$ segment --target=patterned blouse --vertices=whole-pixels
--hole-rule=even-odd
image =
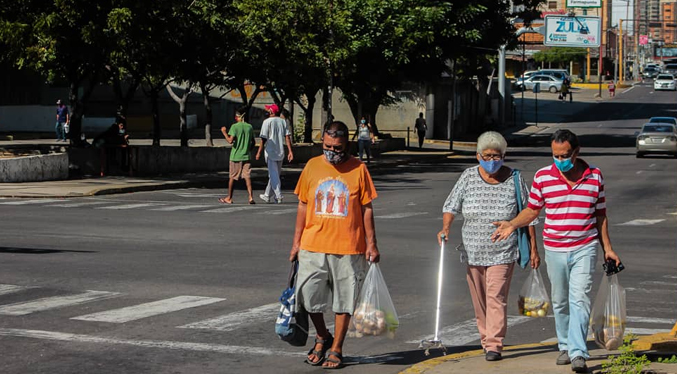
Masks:
[[[444,203],[443,212],[455,215],[462,214],[464,218],[462,230],[462,239],[467,255],[469,265],[476,266],[489,266],[512,263],[518,259],[518,247],[517,236],[515,232],[506,240],[492,243],[491,235],[495,230],[493,222],[513,219],[518,213],[515,185],[512,172],[510,177],[501,183],[491,184],[481,178],[478,165],[464,171]],[[521,192],[523,207],[527,206],[529,188],[520,173]],[[534,220],[531,225],[536,224],[538,220]]]

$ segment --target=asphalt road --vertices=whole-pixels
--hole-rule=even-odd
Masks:
[[[321,371],[302,363],[305,350],[292,347],[278,340],[273,330],[278,298],[286,281],[295,213],[294,180],[285,180],[285,203],[280,205],[245,205],[245,192],[236,190],[234,207],[217,203],[224,190],[191,189],[60,200],[0,200],[0,352],[0,373],[307,373]],[[634,155],[634,135],[646,118],[655,115],[676,115],[676,93],[668,92],[654,93],[649,85],[636,87],[539,133],[525,141],[531,146],[509,149],[508,164],[531,178],[536,170],[551,162],[547,136],[557,128],[566,127],[581,135],[583,159],[601,168],[605,177],[611,240],[627,268],[620,276],[620,283],[627,288],[628,329],[641,335],[671,328],[677,316],[677,274],[675,267],[677,236],[677,160],[661,156],[636,159]],[[395,373],[426,359],[417,343],[433,334],[438,251],[435,236],[441,225],[441,206],[461,171],[477,162],[470,156],[459,156],[437,162],[402,165],[373,175],[380,196],[375,202],[376,226],[382,258],[381,266],[402,323],[394,340],[375,338],[349,339],[345,346],[349,373]],[[446,260],[440,335],[451,353],[477,348],[479,343],[465,277],[465,269],[453,247],[459,243],[461,220],[453,224]],[[555,337],[553,318],[530,319],[517,316],[517,293],[529,272],[516,269],[509,302],[510,325],[506,345],[546,341]],[[597,281],[603,272],[599,261]]]

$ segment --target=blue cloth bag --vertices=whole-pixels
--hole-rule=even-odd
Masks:
[[[528,234],[526,226],[515,230],[518,238],[518,248],[519,256],[517,261],[521,268],[526,268],[530,263],[530,246]],[[521,186],[519,179],[520,179],[520,171],[514,168],[513,177],[515,185],[516,197],[518,210],[518,214],[524,209],[522,201]]]
[[[291,346],[305,346],[307,341],[308,336],[309,324],[308,315],[304,308],[296,303],[295,286],[296,276],[298,272],[298,261],[294,261],[291,268],[287,288],[283,291],[279,300],[281,304],[280,309],[275,326],[275,331],[281,340],[288,342]]]

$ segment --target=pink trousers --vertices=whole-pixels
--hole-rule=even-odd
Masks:
[[[514,268],[514,263],[500,265],[488,266],[467,266],[467,278],[482,346],[487,351],[501,352],[503,347],[503,340],[507,331],[507,302],[510,284]]]

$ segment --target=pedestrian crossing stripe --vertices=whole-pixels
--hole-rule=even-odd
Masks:
[[[118,210],[123,210],[141,208],[155,206],[165,205],[167,204],[153,203],[135,203],[137,204],[132,204],[116,205],[103,207],[95,208],[96,209]]]
[[[229,213],[248,210],[260,209],[259,207],[251,206],[234,206],[232,207],[228,207],[199,211],[202,213]]]
[[[209,205],[203,204],[199,205],[195,204],[197,205],[185,205],[173,206],[158,208],[151,209],[149,210],[156,211],[176,211],[181,210],[198,209],[202,209],[211,207],[214,205]]]
[[[222,331],[232,331],[244,325],[254,322],[269,321],[273,323],[281,306],[278,302],[269,304],[237,312],[227,314],[214,318],[185,325],[178,327],[188,329],[204,329]]]
[[[194,296],[177,296],[177,297],[121,308],[70,318],[76,320],[115,323],[123,323],[158,315],[206,305],[226,300],[225,298],[218,298]]]
[[[0,202],[0,205],[24,205],[39,204],[44,203],[61,202],[64,200],[62,199],[31,199],[29,200],[16,200],[4,202]]]
[[[89,291],[74,295],[47,297],[25,302],[22,302],[0,306],[0,315],[20,316],[42,311],[70,306],[78,305],[94,301],[112,298],[120,295],[120,293],[100,291]]]
[[[98,205],[109,204],[109,202],[102,201],[99,201],[95,202],[89,202],[71,203],[55,204],[45,205],[48,207],[60,207],[71,208],[76,207],[91,206]]]
[[[23,290],[29,289],[32,287],[26,287],[14,285],[4,284],[0,284],[0,295],[2,295],[14,293],[19,292]]]
[[[637,219],[635,220],[630,221],[623,223],[617,225],[619,226],[646,226],[656,224],[665,221],[664,219]]]

